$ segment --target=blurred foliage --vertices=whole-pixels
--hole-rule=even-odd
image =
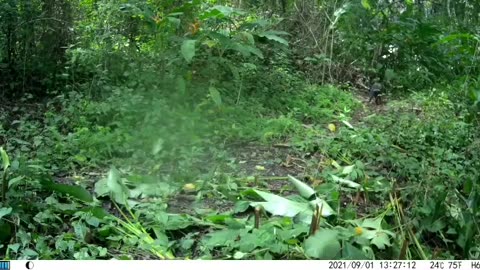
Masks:
[[[0,2],[0,143],[2,188],[0,208],[0,252],[7,259],[144,259],[187,258],[218,259],[478,259],[480,229],[478,225],[480,161],[478,128],[480,97],[478,16],[480,5],[477,1],[406,1],[221,0],[163,1],[147,0],[5,0]],[[369,86],[375,77],[385,85],[387,104],[373,108],[363,105],[363,85]]]

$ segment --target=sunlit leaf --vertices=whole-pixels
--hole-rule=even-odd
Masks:
[[[2,159],[2,164],[3,170],[7,170],[10,165],[10,161],[8,156],[6,152],[3,148],[4,147],[0,147],[0,155]]]
[[[371,10],[371,6],[369,0],[361,0],[361,3],[364,8],[369,10],[370,8]]]
[[[359,189],[361,188],[361,185],[357,183],[350,180],[341,178],[334,175],[329,175],[332,177],[333,181],[340,184],[345,185],[352,188]]]
[[[290,175],[288,175],[288,178],[291,183],[294,184],[294,185],[301,196],[307,199],[311,198],[315,193],[315,191],[309,186],[303,182]]]
[[[331,160],[331,165],[332,165],[337,169],[341,169],[341,167],[335,160]]]
[[[191,62],[191,61],[195,55],[195,48],[196,40],[185,40],[182,45],[181,48],[181,52],[184,58],[187,62]]]
[[[353,170],[355,166],[356,165],[349,165],[351,166],[347,166],[343,168],[342,174],[347,175],[349,175]]]
[[[346,125],[348,128],[353,129],[355,128],[348,122],[344,120],[342,120],[342,123]]]
[[[127,204],[128,194],[128,190],[126,186],[121,182],[120,173],[114,168],[112,168],[109,172],[107,179],[107,186],[111,194],[112,198],[116,202],[123,205]]]
[[[0,220],[5,216],[9,215],[12,212],[12,208],[8,208],[5,207],[1,208],[0,209]]]
[[[310,204],[312,207],[312,208],[316,209],[318,205],[318,209],[322,209],[321,214],[323,217],[327,217],[335,214],[335,213],[332,208],[328,205],[326,201],[320,198],[316,198],[316,199],[310,202]]]
[[[277,195],[257,190],[252,190],[266,202],[253,202],[249,204],[253,207],[261,206],[268,212],[272,214],[272,215],[290,217],[294,217],[302,213],[303,213],[301,221],[307,223],[311,222],[311,215],[314,213],[308,203],[304,203],[292,201]]]
[[[380,231],[381,227],[382,218],[367,218],[365,219],[364,219],[362,223],[361,222],[362,227],[375,229]]]
[[[367,218],[363,220],[358,220],[346,221],[360,227],[362,230],[361,237],[360,235],[359,239],[365,239],[361,241],[368,241],[372,244],[376,246],[380,249],[384,249],[388,246],[391,246],[390,237],[395,237],[395,233],[381,228],[382,217],[377,217],[375,218]]]

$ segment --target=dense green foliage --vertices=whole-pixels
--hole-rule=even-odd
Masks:
[[[480,255],[480,187],[479,119],[480,97],[478,16],[480,4],[475,1],[449,1],[445,5],[432,1],[310,1],[306,0],[256,1],[194,0],[190,1],[114,0],[0,0],[0,143],[2,186],[0,209],[0,257],[8,259],[169,259],[173,258],[228,259],[479,259]],[[369,85],[378,77],[386,90],[383,105],[368,104],[364,86]]]

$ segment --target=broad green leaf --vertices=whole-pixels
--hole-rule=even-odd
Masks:
[[[270,31],[266,31],[259,34],[263,34],[278,35],[282,35],[289,36],[290,34],[288,32],[275,30],[268,30]]]
[[[37,252],[32,249],[28,248],[24,250],[23,249],[23,253],[22,251],[23,256],[27,256],[28,258],[32,258],[32,259],[37,257],[40,255]]]
[[[330,174],[334,182],[345,185],[352,188],[359,189],[361,188],[361,185],[357,183],[350,180],[341,178],[334,175]]]
[[[319,259],[335,259],[338,255],[341,249],[340,244],[338,240],[338,232],[334,230],[321,228],[316,234],[306,239],[304,244],[304,248],[306,255],[312,258]]]
[[[261,59],[265,58],[264,57],[262,53],[259,49],[252,46],[242,44],[238,43],[236,43],[232,45],[231,48],[232,49],[239,52],[245,57],[249,57],[250,55],[254,55],[260,58]]]
[[[49,181],[42,181],[42,185],[46,188],[60,193],[69,195],[82,201],[85,202],[90,203],[88,202],[93,202],[93,197],[85,188],[78,186],[63,184],[53,183],[55,182]]]
[[[304,203],[292,201],[284,198],[277,195],[257,190],[251,190],[266,201],[264,202],[251,202],[250,204],[252,207],[261,206],[268,212],[274,215],[279,216],[294,217],[301,214],[301,221],[307,223],[311,222],[311,216],[313,215],[313,211],[308,203]]]
[[[217,10],[223,14],[225,16],[229,16],[234,13],[236,14],[243,13],[238,10],[234,8],[228,6],[218,5],[217,5],[212,8],[212,9]]]
[[[255,44],[254,38],[252,34],[247,32],[241,32],[237,34],[238,38],[239,39],[243,41],[252,46],[256,45]]]
[[[210,233],[205,236],[202,241],[203,243],[206,247],[215,248],[219,246],[226,246],[233,245],[233,244],[237,238],[244,230],[220,230],[222,231],[218,231]]]
[[[112,168],[109,172],[107,179],[107,186],[111,195],[113,200],[118,203],[123,205],[127,204],[128,194],[128,190],[121,180],[120,175],[120,173],[114,168]]]
[[[335,214],[335,213],[332,208],[328,205],[326,201],[320,198],[317,198],[309,203],[312,205],[313,210],[314,209],[316,209],[316,205],[318,205],[318,208],[323,210],[321,214],[323,217],[327,217]]]
[[[211,86],[209,89],[210,96],[216,105],[219,106],[222,104],[222,101],[220,93],[215,87]]]
[[[360,239],[368,240],[372,244],[376,246],[380,249],[384,249],[386,245],[387,246],[391,246],[390,240],[389,236],[393,237],[396,235],[392,232],[387,230],[383,230],[381,227],[382,217],[378,217],[376,218],[368,218],[363,220],[359,220],[347,221],[356,225],[363,228],[363,231],[359,238]]]
[[[16,244],[12,244],[8,245],[8,249],[9,249],[15,252],[16,253],[17,253],[21,245],[20,243],[14,243]]]
[[[348,174],[352,173],[353,169],[354,169],[355,165],[349,165],[351,166],[347,166],[343,168],[342,174],[346,175],[350,175]]]
[[[267,39],[275,41],[280,43],[286,46],[290,45],[289,44],[288,41],[281,37],[275,34],[266,32],[265,33],[261,33],[257,34],[258,36],[267,38]]]
[[[230,7],[221,5],[217,5],[213,7],[208,11],[200,15],[200,17],[202,20],[211,18],[215,18],[219,19],[232,16],[233,15],[237,15],[245,14],[245,13],[237,9]]]
[[[22,176],[19,176],[17,177],[16,177],[12,179],[11,178],[8,182],[8,186],[9,188],[13,187],[26,177]]]
[[[288,175],[288,178],[291,183],[295,186],[300,195],[306,199],[310,199],[315,193],[314,189],[309,186],[303,182],[290,175]]]
[[[214,40],[208,39],[210,40],[206,40],[202,42],[202,45],[206,45],[207,47],[212,48],[218,45],[218,42]]]
[[[372,238],[371,243],[372,244],[376,246],[380,249],[385,249],[387,245],[388,246],[391,246],[390,240],[388,234],[383,231],[378,231],[375,233],[375,237]]]
[[[350,243],[349,242],[345,242],[345,246],[344,244],[342,255],[343,255],[342,259],[347,260],[365,260],[370,259],[372,258],[368,258],[362,250],[354,246]]]
[[[8,156],[6,152],[3,148],[4,147],[0,147],[0,155],[2,159],[2,166],[4,171],[7,170],[10,165],[10,161]]]
[[[201,14],[199,17],[202,20],[204,20],[212,18],[217,18],[219,19],[225,17],[219,10],[213,9],[214,10],[210,10]]]
[[[81,210],[84,212],[89,213],[90,213],[95,217],[99,219],[102,219],[107,216],[110,215],[103,207],[89,207]]]
[[[182,45],[181,48],[181,52],[184,58],[187,62],[191,62],[191,61],[195,55],[195,46],[196,40],[185,40]]]
[[[369,228],[377,230],[380,230],[381,228],[381,226],[382,218],[365,218],[361,224],[362,227]]]
[[[361,0],[361,3],[364,8],[368,10],[372,9],[371,8],[371,6],[369,0]]]
[[[1,208],[0,209],[0,220],[5,216],[9,215],[12,212],[12,208],[8,208],[5,207]]]
[[[108,180],[105,178],[106,179],[102,179],[96,182],[94,188],[94,192],[96,193],[97,197],[101,197],[107,195],[109,192],[108,184]]]
[[[203,20],[212,18],[221,19],[232,16],[234,14],[243,14],[245,13],[231,7],[216,5],[209,10],[201,14],[200,14],[199,18]]]

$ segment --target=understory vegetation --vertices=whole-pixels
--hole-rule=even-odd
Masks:
[[[302,0],[260,1],[248,0],[162,0],[0,0],[0,155],[1,159],[0,250],[1,259],[446,259],[480,259],[480,131],[479,126],[480,98],[479,19],[479,1]],[[369,88],[377,78],[383,86],[380,105],[369,101]]]

